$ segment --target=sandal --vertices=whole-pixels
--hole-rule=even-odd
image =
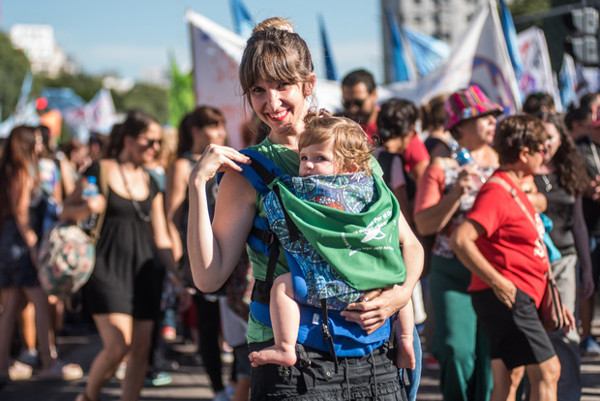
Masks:
[[[37,376],[39,379],[48,380],[60,380],[71,381],[79,379],[83,376],[83,371],[81,367],[77,364],[67,364],[59,359],[55,359],[52,363],[51,367],[46,370],[40,371]]]

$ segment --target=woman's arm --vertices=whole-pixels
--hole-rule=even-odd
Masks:
[[[83,176],[78,180],[74,190],[69,195],[65,197],[59,219],[63,221],[79,222],[92,214],[99,214],[103,213],[106,207],[106,200],[102,194],[99,194],[95,197],[84,200],[82,197],[82,192],[85,185],[87,185],[87,178]]]
[[[165,199],[166,217],[168,229],[173,245],[173,255],[176,260],[180,259],[183,253],[182,248],[181,237],[179,233],[178,225],[181,224],[181,219],[188,216],[182,216],[181,206],[185,201],[190,173],[191,170],[189,161],[185,159],[179,159],[174,162],[172,167],[169,171],[166,184]]]
[[[18,230],[29,249],[32,261],[37,265],[37,250],[36,246],[38,241],[37,235],[31,225],[29,211],[31,200],[31,192],[33,188],[33,181],[31,177],[25,173],[19,173],[12,183],[10,192],[9,193],[12,212],[14,216],[15,222]]]
[[[188,249],[192,274],[196,285],[202,292],[213,292],[222,286],[239,260],[256,212],[254,204],[256,192],[249,182],[239,174],[230,171],[242,171],[235,162],[250,163],[250,159],[231,148],[212,144],[208,146],[200,159],[193,168],[189,181],[190,207],[188,226]],[[206,193],[206,183],[219,171],[227,171],[219,186],[214,218],[211,226]]]
[[[410,301],[414,288],[422,273],[424,252],[422,246],[402,215],[399,216],[399,240],[402,247],[402,254],[406,268],[406,277],[405,282],[401,285],[396,285],[383,291],[380,295],[372,299],[365,298],[360,302],[353,303],[348,306],[348,310],[342,312],[342,315],[349,321],[353,321],[359,324],[367,333],[371,333],[385,323],[386,319],[403,307]]]
[[[468,219],[460,224],[452,236],[450,244],[454,253],[463,264],[468,269],[479,277],[487,284],[488,284],[500,301],[510,308],[513,306],[516,296],[516,286],[509,280],[502,276],[500,272],[493,267],[478,249],[475,242],[479,236],[486,232],[481,225],[473,220]]]
[[[417,193],[415,201],[415,210],[420,210],[414,214],[414,219],[418,232],[422,235],[429,235],[436,234],[442,230],[448,223],[460,205],[460,198],[471,185],[471,179],[466,168],[459,174],[457,182],[453,189],[448,193],[444,195],[443,192],[444,188],[443,177],[436,177],[436,170],[444,168],[444,159],[436,158],[427,169],[417,187]],[[423,208],[425,201],[427,206]]]
[[[574,233],[575,245],[577,250],[579,261],[581,265],[581,273],[582,285],[580,288],[580,296],[585,299],[590,297],[594,292],[594,285],[592,273],[592,267],[589,243],[589,235],[584,218],[582,204],[582,197],[577,197],[574,210],[573,235]]]

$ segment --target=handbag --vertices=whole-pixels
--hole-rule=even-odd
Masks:
[[[76,224],[63,222],[56,223],[47,230],[41,242],[39,250],[38,277],[40,284],[47,294],[57,296],[61,298],[67,298],[79,290],[89,279],[93,271],[96,254],[95,246],[99,236],[107,209],[98,216],[95,225],[88,234]],[[99,179],[101,193],[107,198],[108,190],[108,184],[106,180],[106,167],[101,161]]]
[[[546,279],[546,285],[542,300],[538,308],[538,315],[543,326],[546,331],[555,331],[563,328],[566,324],[564,312],[564,308],[556,282],[553,276],[546,247],[546,248],[547,272],[545,275]],[[508,191],[532,224],[535,230],[539,233],[534,219],[530,214],[521,200],[518,196],[516,191],[502,178],[495,176],[488,180],[488,182],[494,182],[499,184]],[[543,234],[539,234],[541,242],[543,242]]]

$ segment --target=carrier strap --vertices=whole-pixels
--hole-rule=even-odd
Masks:
[[[270,302],[270,292],[273,284],[276,265],[280,254],[280,244],[278,238],[274,235],[272,235],[273,239],[272,238],[271,250],[269,254],[265,280],[256,280],[252,290],[251,300],[259,302],[268,306]]]
[[[324,298],[320,300],[321,306],[322,318],[321,329],[322,335],[329,347],[334,360],[335,366],[335,373],[338,374],[338,368],[339,364],[337,356],[335,350],[333,339],[330,332],[329,327],[329,323],[327,307],[327,300]]]

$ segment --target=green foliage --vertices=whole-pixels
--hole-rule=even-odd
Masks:
[[[118,112],[126,112],[133,109],[139,109],[153,116],[161,124],[166,123],[168,118],[167,95],[167,91],[159,87],[142,83],[137,83],[131,90],[125,93],[111,92],[115,106]]]
[[[38,96],[42,89],[47,87],[54,88],[64,88],[62,87],[72,88],[84,101],[89,102],[102,87],[102,77],[93,76],[82,73],[74,75],[63,73],[59,77],[53,78],[36,75],[34,81],[33,92]]]
[[[0,91],[0,105],[2,109],[2,113],[0,119],[3,120],[13,113],[18,100],[23,80],[30,67],[29,61],[22,51],[17,50],[13,47],[7,35],[0,31],[0,81],[2,84],[2,88]]]
[[[186,74],[180,72],[173,56],[170,57],[171,65],[171,85],[168,90],[168,123],[174,127],[178,127],[182,119],[186,114],[194,109],[195,105],[195,97],[193,87],[193,79],[191,73]]]
[[[544,11],[548,10],[551,6],[551,0],[516,0],[511,4],[509,4],[509,8],[512,15],[515,16],[532,13]]]

